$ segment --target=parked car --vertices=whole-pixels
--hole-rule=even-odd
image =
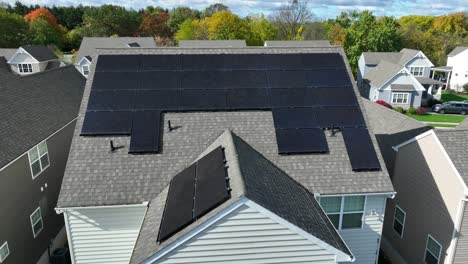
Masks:
[[[434,105],[433,110],[435,112],[442,114],[448,113],[453,114],[459,114],[466,115],[468,112],[468,103],[464,102],[446,102],[446,103]]]

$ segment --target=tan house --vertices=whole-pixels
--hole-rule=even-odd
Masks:
[[[387,202],[382,243],[383,250],[393,263],[468,263],[468,257],[468,230],[468,206],[466,206],[468,191],[466,183],[468,179],[468,129],[463,123],[457,130],[430,130],[393,147],[395,154],[392,182],[397,193],[396,198]]]

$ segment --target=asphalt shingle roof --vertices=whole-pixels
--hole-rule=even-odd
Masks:
[[[457,47],[448,54],[449,57],[455,56],[459,54],[468,49],[468,46],[459,46]]]
[[[397,52],[363,52],[363,54],[365,61],[366,65],[377,65],[382,60],[394,63],[398,63],[400,59],[402,54]]]
[[[179,47],[182,48],[245,48],[247,45],[245,40],[182,40],[180,41],[179,42]]]
[[[468,129],[459,128],[455,130],[437,130],[435,131],[438,138],[441,143],[455,166],[458,172],[461,176],[465,182],[465,184],[468,184]]]
[[[397,84],[391,84],[391,90],[398,91],[414,91],[415,89],[413,85]]]
[[[125,48],[127,44],[132,43],[138,43],[141,48],[156,48],[156,43],[152,37],[84,37],[81,43],[76,60],[74,61],[77,63],[85,56],[89,56],[93,57],[95,54],[97,49],[124,48]]]
[[[85,80],[81,74],[72,66],[68,66],[35,74],[24,76],[19,76],[14,74],[0,75],[0,147],[0,168],[19,156],[44,139],[77,117],[79,108],[83,93],[85,84]]]
[[[314,40],[296,41],[290,40],[292,41],[267,41],[265,42],[265,46],[270,47],[285,47],[289,48],[294,47],[323,47],[330,46],[330,44],[329,40]]]
[[[129,137],[79,137],[94,76],[95,63],[93,63],[84,95],[77,123],[61,191],[57,207],[109,205],[139,203],[151,200],[164,190],[173,176],[184,168],[226,129],[230,129],[278,167],[313,193],[330,194],[376,192],[386,193],[394,191],[386,170],[369,172],[353,172],[351,166],[342,135],[327,136],[330,153],[326,154],[292,155],[278,155],[275,131],[271,111],[198,112],[182,113],[165,113],[162,118],[162,125],[170,119],[173,126],[181,126],[172,132],[168,132],[166,126],[162,133],[161,154],[145,155],[128,155]],[[324,53],[337,52],[345,56],[341,47],[279,49],[258,47],[260,48],[228,49],[185,49],[175,48],[153,49],[118,49],[102,51],[102,54],[178,54],[189,53],[193,54],[222,53],[242,54],[257,53]],[[124,148],[109,154],[109,142],[112,138],[115,144]],[[376,139],[372,137],[376,151],[378,149]],[[383,159],[378,151],[379,162],[383,165]],[[349,65],[346,61],[348,73],[352,79]]]
[[[0,57],[6,57],[4,58],[8,61],[11,57],[12,56],[16,53],[17,49],[11,49],[3,48],[1,49],[0,50]]]
[[[228,175],[230,179],[231,197],[227,202],[210,212],[209,216],[197,221],[177,234],[168,241],[158,244],[156,239],[164,206],[164,202],[167,196],[167,188],[150,203],[140,235],[135,248],[131,263],[139,263],[162,249],[202,223],[209,217],[222,210],[244,196],[294,225],[309,233],[337,249],[351,256],[352,254],[323,211],[313,195],[239,137],[227,130],[210,145],[199,158],[203,157],[208,152],[219,146],[224,148],[228,169]]]
[[[379,88],[388,81],[394,76],[401,70],[403,69],[403,66],[393,63],[386,61],[380,61],[380,63],[373,69],[368,72],[364,77],[364,78],[368,80],[370,85]]]
[[[48,61],[53,60],[58,60],[59,58],[51,51],[45,46],[43,45],[31,45],[27,46],[23,46],[21,47],[37,60],[40,62]]]

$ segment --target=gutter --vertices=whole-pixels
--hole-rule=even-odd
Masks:
[[[57,214],[60,214],[68,210],[72,210],[89,209],[97,209],[116,208],[123,208],[142,207],[147,207],[149,203],[150,202],[146,201],[139,204],[117,205],[111,205],[105,206],[107,205],[99,206],[88,206],[68,207],[56,207],[55,210]]]
[[[312,194],[316,197],[327,196],[327,197],[334,196],[363,196],[361,195],[370,196],[375,196],[386,195],[388,198],[393,199],[397,193],[398,192],[392,191],[394,192],[385,192],[377,193],[379,192],[368,193],[362,192],[364,193],[354,193],[336,194],[332,194],[328,195],[328,194],[314,193]]]
[[[464,198],[460,200],[460,202],[457,213],[456,220],[452,234],[452,237],[450,245],[448,249],[449,253],[448,254],[448,258],[450,264],[454,261],[456,250],[456,248],[458,244],[458,240],[459,236],[458,235],[461,228],[464,216],[463,213],[467,204],[468,200],[466,196]]]

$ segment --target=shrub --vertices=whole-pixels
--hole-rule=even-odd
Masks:
[[[388,103],[382,100],[378,100],[374,102],[385,107],[390,108],[388,109],[393,109],[393,107]]]
[[[406,112],[406,111],[404,108],[400,107],[395,107],[394,110],[400,113],[405,114]]]
[[[424,115],[426,114],[426,110],[422,107],[418,107],[416,110],[415,114],[418,115]]]
[[[410,114],[414,115],[414,113],[415,115],[417,110],[413,107],[409,107],[411,108],[408,108],[407,112]]]
[[[437,104],[441,104],[442,102],[436,99],[432,98],[428,101],[427,105],[428,107],[432,107]]]
[[[464,84],[463,88],[466,94],[467,92],[468,94],[468,83],[467,83],[465,84]]]

